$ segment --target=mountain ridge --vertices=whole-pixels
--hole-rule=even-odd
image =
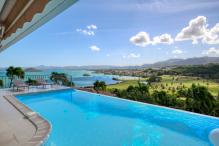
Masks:
[[[76,70],[89,70],[108,69],[136,69],[153,68],[172,67],[178,66],[193,65],[205,65],[211,63],[219,64],[219,57],[210,57],[204,56],[206,57],[196,57],[184,59],[170,59],[162,61],[160,61],[150,64],[137,65],[129,66],[125,66],[107,65],[95,65],[77,66],[66,66],[62,67],[56,66],[47,66],[43,65],[32,67],[24,67],[24,69],[31,68],[33,68],[37,70],[53,70],[57,69]],[[0,70],[4,70],[7,68],[0,68]]]
[[[208,57],[204,56],[206,57],[196,57],[184,59],[170,59],[163,61],[156,62],[151,64],[147,64],[131,66],[125,66],[107,65],[96,65],[78,66],[67,66],[63,67],[49,66],[40,66],[34,67],[41,70],[50,69],[75,69],[73,70],[82,69],[88,70],[103,69],[133,69],[150,68],[155,68],[170,67],[188,65],[205,65],[211,63],[219,64],[219,57]]]

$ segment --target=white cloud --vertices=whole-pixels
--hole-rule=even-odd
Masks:
[[[87,29],[96,30],[97,28],[97,26],[93,24],[90,25],[89,26],[88,24]]]
[[[196,43],[198,39],[202,38],[206,31],[207,23],[206,17],[204,16],[199,16],[195,18],[190,21],[188,26],[182,29],[180,33],[178,33],[175,39],[176,41],[191,40],[194,42],[192,43]]]
[[[175,39],[177,41],[192,40],[193,45],[198,43],[198,40],[202,40],[202,43],[211,44],[219,44],[219,23],[217,23],[214,27],[210,28],[208,28],[207,19],[205,16],[199,16],[190,21],[188,26],[182,29],[180,33],[178,33]]]
[[[172,54],[174,54],[178,55],[183,53],[183,51],[179,49],[176,49],[172,51]]]
[[[121,56],[125,59],[128,58],[126,59],[136,58],[140,58],[141,55],[139,54],[131,53],[127,55],[125,55]]]
[[[202,54],[209,56],[215,57],[219,56],[219,48],[216,48],[213,47],[209,48],[209,49],[202,52]]]
[[[76,31],[81,33],[85,35],[91,36],[95,35],[94,31],[92,31],[84,29],[76,29]]]
[[[90,46],[91,51],[98,52],[100,51],[100,47],[99,49],[96,45],[92,45],[94,46]]]
[[[149,35],[147,32],[139,32],[139,33],[134,36],[133,35],[130,39],[130,42],[137,46],[142,47],[144,47],[150,44],[151,43]]]
[[[152,44],[156,45],[157,44],[161,44],[159,43],[164,44],[172,44],[174,41],[171,36],[171,35],[166,33],[164,34],[163,34],[159,36],[154,37],[153,40]]]
[[[106,54],[107,57],[112,56],[110,54]]]
[[[212,44],[219,44],[219,23],[217,23],[213,28],[209,29],[207,29],[204,36],[202,41],[203,43]]]
[[[166,33],[159,36],[155,36],[151,42],[150,37],[148,33],[146,32],[139,32],[139,33],[134,36],[133,35],[130,39],[130,43],[131,42],[135,45],[141,47],[146,47],[146,46],[151,44],[155,45],[160,44],[172,44],[174,41],[170,34],[168,34]]]
[[[76,29],[76,31],[82,33],[82,34],[90,36],[94,36],[95,35],[95,31],[93,31],[97,29],[97,26],[93,24],[90,25],[89,25],[85,28],[87,29],[82,29],[80,28]]]

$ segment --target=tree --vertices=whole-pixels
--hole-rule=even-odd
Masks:
[[[22,78],[23,80],[25,73],[21,67],[15,67],[11,66],[6,70],[6,74],[10,81],[10,87],[12,86],[13,80],[16,78],[14,77]]]
[[[174,106],[176,103],[176,98],[168,94],[164,91],[154,91],[154,94],[153,92],[152,96],[155,100],[156,103],[161,105],[168,106]]]
[[[159,82],[163,79],[160,77],[155,75],[151,75],[153,76],[149,77],[147,81],[150,83],[155,82]]]
[[[64,73],[52,72],[50,78],[50,80],[56,83],[57,83],[61,82],[62,84],[63,85],[73,87],[71,86],[75,86],[74,82],[68,80],[67,75]]]
[[[214,97],[211,94],[206,87],[202,86],[198,86],[194,84],[188,89],[188,91],[186,101],[186,106],[187,110],[204,114],[212,114],[212,113],[214,110],[216,105],[216,101]]]
[[[11,88],[12,84],[14,77],[14,68],[15,67],[11,66],[6,70],[6,74],[10,81],[10,86]]]
[[[93,85],[94,90],[99,91],[106,91],[106,83],[103,81],[101,81],[97,80]]]
[[[29,79],[25,82],[29,85],[37,85],[37,81],[30,78],[27,78]]]
[[[0,80],[0,87],[3,87],[3,82],[4,81]]]
[[[150,97],[149,87],[147,83],[147,85],[142,83],[138,82],[138,84],[139,85],[135,86],[130,85],[127,89],[123,90],[115,90],[117,91],[113,93],[115,94],[119,97],[125,98],[133,100],[145,102],[150,103],[154,103],[153,98]]]
[[[14,70],[15,75],[19,78],[23,79],[25,74],[24,70],[20,67],[15,67]]]

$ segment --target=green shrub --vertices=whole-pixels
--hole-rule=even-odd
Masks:
[[[4,87],[3,86],[3,82],[4,81],[0,80],[0,88]]]

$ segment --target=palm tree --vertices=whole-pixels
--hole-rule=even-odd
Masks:
[[[23,80],[25,73],[21,67],[16,67],[14,70],[15,75],[19,78],[22,78]]]
[[[14,68],[15,67],[11,66],[6,70],[6,74],[10,81],[10,87],[11,87],[13,79],[14,79]]]
[[[6,74],[10,81],[10,88],[12,85],[12,83],[15,78],[16,77],[20,78],[24,78],[25,73],[21,67],[15,67],[11,66],[6,70]]]

